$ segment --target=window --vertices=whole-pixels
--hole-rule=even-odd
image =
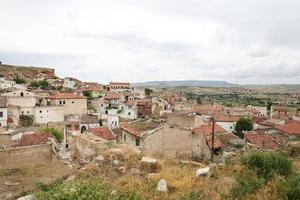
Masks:
[[[40,110],[40,113],[42,113],[42,110]]]
[[[2,124],[0,122],[0,127],[2,127]]]
[[[63,100],[63,104],[65,104],[65,100]]]
[[[126,141],[126,134],[124,134],[124,141]]]
[[[0,118],[4,117],[3,116],[3,112],[0,112]]]
[[[72,101],[72,104],[74,104],[74,101]]]
[[[23,91],[22,93],[21,91],[20,96],[23,97],[24,95]]]
[[[138,138],[136,138],[136,146],[139,146],[140,144],[140,139]]]
[[[59,102],[60,106],[62,103],[61,99]]]
[[[131,112],[128,112],[128,115],[131,115]]]

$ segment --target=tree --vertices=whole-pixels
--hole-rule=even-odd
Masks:
[[[144,90],[146,95],[148,96],[152,94],[150,93],[153,93],[153,90],[148,88],[144,88],[146,89]]]
[[[26,80],[25,79],[21,79],[17,76],[18,77],[13,80],[18,84],[22,84],[26,83]]]
[[[243,131],[251,131],[253,128],[253,123],[251,119],[247,117],[243,117],[239,119],[236,124],[235,129],[236,132],[238,136],[243,137]]]
[[[57,129],[58,128],[50,127],[45,127],[40,130],[42,133],[49,133],[53,135],[59,143],[63,142],[63,138],[64,138],[63,132]]]
[[[33,118],[30,116],[25,115],[21,115],[19,119],[19,122],[22,127],[27,127],[31,126],[33,122]]]
[[[197,104],[202,104],[202,102],[201,97],[198,97],[197,100]]]
[[[92,92],[88,91],[83,91],[83,95],[86,97],[91,98],[92,96]]]
[[[273,103],[269,101],[267,103],[267,110],[270,111]]]

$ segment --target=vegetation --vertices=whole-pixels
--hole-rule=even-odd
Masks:
[[[22,79],[18,77],[13,80],[18,84],[25,84],[26,82],[26,80],[24,79]]]
[[[41,81],[32,81],[30,85],[32,87],[38,89],[39,88],[44,89],[48,89],[49,88],[49,84],[47,80],[43,80]]]
[[[243,131],[251,131],[253,128],[253,123],[250,118],[244,117],[243,117],[239,119],[236,124],[235,129],[236,132],[238,136],[243,137]]]
[[[88,91],[83,91],[83,95],[86,97],[91,98],[92,96],[92,92]]]
[[[59,143],[62,143],[64,138],[63,132],[57,129],[58,128],[50,127],[45,127],[40,130],[43,133],[49,133],[53,135]]]
[[[256,194],[258,190],[265,190],[269,187],[273,185],[272,190],[276,190],[277,196],[274,198],[278,199],[278,193],[280,198],[286,200],[295,199],[299,199],[300,193],[300,175],[295,175],[291,160],[287,158],[285,154],[278,152],[255,152],[247,156],[241,158],[241,164],[244,167],[236,177],[236,184],[231,188],[230,193],[230,199],[247,199],[248,196],[252,196]],[[282,176],[281,181],[277,182],[278,178]]]
[[[37,200],[48,200],[46,199],[57,200],[67,199],[78,200],[86,199],[93,200],[120,200],[124,199],[131,200],[137,200],[142,199],[140,196],[134,193],[130,192],[119,191],[113,192],[110,188],[99,181],[90,179],[85,180],[79,180],[72,182],[60,182],[48,187],[43,185],[39,187],[40,191],[36,193]]]
[[[288,158],[285,154],[281,153],[261,152],[255,152],[248,156],[244,157],[242,157],[241,162],[241,164],[247,167],[247,168],[256,172],[258,176],[267,180],[268,180],[274,177],[274,175],[287,176],[292,174],[293,172],[292,165],[292,161],[288,159]]]
[[[144,88],[146,89],[143,91],[145,91],[145,95],[147,95],[147,96],[151,95],[152,92],[153,94],[153,90],[148,88]]]
[[[33,118],[30,116],[25,115],[21,115],[19,121],[20,126],[24,127],[28,127],[32,125],[33,123]]]

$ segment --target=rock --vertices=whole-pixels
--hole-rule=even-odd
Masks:
[[[119,167],[118,170],[122,173],[124,174],[126,172],[126,168],[123,166],[121,167]]]
[[[161,179],[157,184],[157,188],[156,186],[157,191],[162,192],[168,192],[168,190],[167,183],[165,179]]]
[[[133,175],[140,175],[143,173],[137,168],[131,168],[129,171],[130,174]]]
[[[71,175],[73,176],[69,176],[66,180],[65,178],[65,182],[71,182],[75,180],[76,176],[75,175]]]
[[[109,194],[114,196],[117,195],[118,191],[116,190],[114,190]]]
[[[113,165],[117,165],[116,166],[120,164],[120,161],[118,160],[113,160]]]
[[[149,157],[142,157],[141,163],[142,162],[143,163],[156,164],[157,163],[157,159],[156,159]]]
[[[197,177],[209,175],[210,171],[210,167],[204,167],[206,168],[201,168],[196,171],[196,175]]]
[[[104,156],[102,155],[100,155],[96,157],[95,160],[100,161],[100,162],[105,160]]]
[[[197,162],[191,161],[180,160],[179,163],[179,164],[188,165],[201,166],[202,166],[202,164]]]
[[[24,197],[20,197],[16,200],[34,200],[35,198],[33,194],[29,194],[31,195],[22,196]]]
[[[15,186],[20,184],[20,182],[14,182],[16,183],[12,182],[7,181],[7,182],[4,183],[4,185],[9,186]]]

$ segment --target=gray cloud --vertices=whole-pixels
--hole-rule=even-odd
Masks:
[[[149,1],[131,0],[118,0],[106,1],[102,0],[72,1],[47,0],[42,2],[38,0],[19,1],[15,0],[5,0],[0,2],[0,21],[1,25],[0,40],[0,60],[5,63],[55,67],[59,76],[75,76],[84,80],[95,80],[101,82],[106,82],[112,80],[137,81],[154,80],[198,79],[224,80],[242,83],[300,83],[300,61],[299,57],[300,45],[300,26],[296,26],[300,20],[300,14],[298,10],[300,2],[295,0],[245,0],[241,1],[231,0],[212,0],[208,1],[200,0],[153,0]]]

